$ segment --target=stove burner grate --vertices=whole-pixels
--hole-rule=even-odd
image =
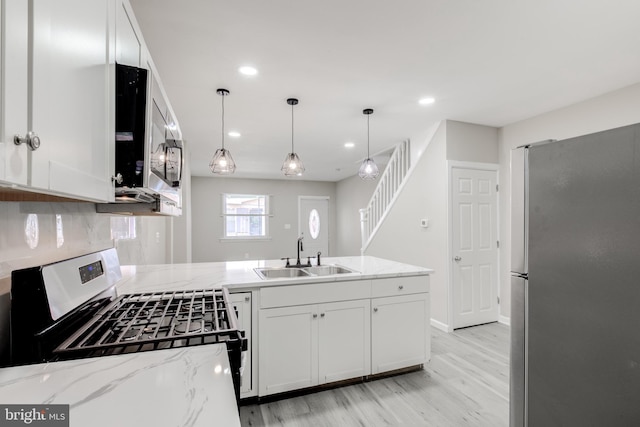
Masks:
[[[108,354],[116,354],[120,352],[140,351],[141,347],[165,348],[221,342],[243,339],[238,335],[235,317],[230,311],[227,289],[132,294],[120,296],[96,314],[97,315],[53,351],[59,355],[77,352],[86,354],[108,350]]]

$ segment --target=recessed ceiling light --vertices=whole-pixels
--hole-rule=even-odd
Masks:
[[[242,74],[248,76],[255,76],[258,72],[256,68],[249,66],[241,66],[238,71]]]
[[[432,97],[424,97],[426,98],[422,98],[417,102],[421,105],[429,105],[434,103],[435,101],[436,100]]]
[[[229,133],[228,131],[228,136],[236,138],[241,136],[241,134],[239,132],[235,131],[230,131]]]
[[[345,148],[352,148],[356,145],[352,142],[346,142],[344,145]]]

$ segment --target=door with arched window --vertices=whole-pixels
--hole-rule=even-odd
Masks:
[[[300,237],[304,237],[303,244],[303,251],[301,251],[301,257],[305,257],[302,261],[306,263],[306,257],[311,257],[315,258],[320,251],[323,257],[329,256],[329,197],[325,196],[299,196],[299,215],[298,228]]]

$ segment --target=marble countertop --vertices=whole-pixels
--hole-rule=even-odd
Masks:
[[[122,266],[123,279],[118,283],[117,288],[120,294],[141,292],[174,291],[199,289],[225,286],[230,290],[245,289],[306,283],[314,283],[409,276],[430,275],[434,270],[369,256],[358,256],[354,257],[329,257],[321,259],[322,265],[337,264],[356,271],[352,273],[328,276],[285,278],[262,280],[253,269],[263,267],[284,267],[284,260],[252,260],[244,261],[134,266]]]
[[[70,404],[70,426],[121,427],[148,425],[157,427],[190,426],[240,426],[239,417],[225,345],[220,343],[201,346],[151,351],[138,353],[32,365],[0,369],[0,403],[33,405],[40,404]]]

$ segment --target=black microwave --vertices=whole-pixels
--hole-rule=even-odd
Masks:
[[[115,144],[115,161],[116,195],[125,195],[130,196],[132,191],[150,194],[160,194],[178,201],[183,162],[183,143],[172,134],[172,123],[167,123],[157,104],[150,95],[149,71],[145,69],[116,63]]]

